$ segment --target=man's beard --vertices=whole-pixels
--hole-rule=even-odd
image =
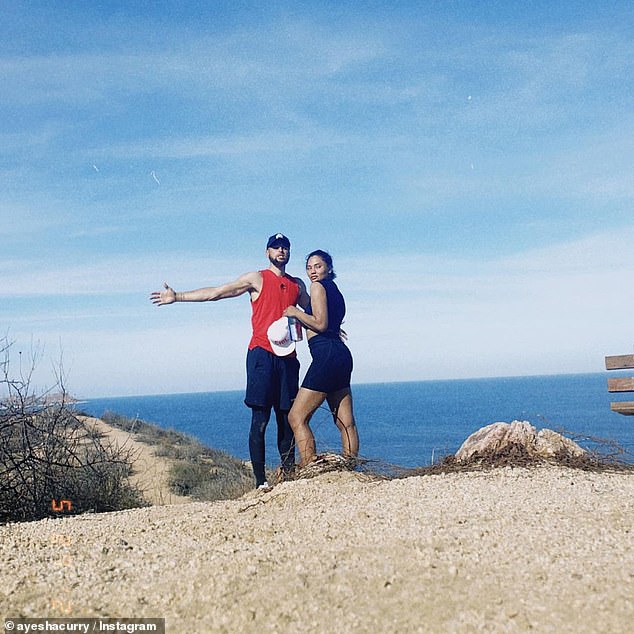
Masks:
[[[269,260],[271,264],[272,264],[279,267],[284,266],[287,264],[290,258],[290,255],[285,256],[287,257],[281,256],[269,256]]]

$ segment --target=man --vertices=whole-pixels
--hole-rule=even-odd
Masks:
[[[217,287],[206,287],[190,291],[176,292],[164,282],[164,291],[151,293],[150,300],[158,306],[181,302],[196,302],[213,301],[240,296],[249,292],[252,310],[252,335],[247,352],[247,383],[245,403],[252,411],[249,445],[250,455],[257,488],[268,488],[265,476],[265,431],[270,418],[271,408],[274,408],[278,427],[277,442],[284,474],[290,472],[294,466],[295,458],[294,438],[288,422],[288,412],[298,391],[299,375],[299,363],[294,352],[286,356],[276,356],[266,333],[271,324],[281,318],[286,308],[298,304],[303,307],[307,306],[309,299],[304,283],[299,279],[285,274],[285,268],[290,258],[290,241],[285,235],[278,233],[269,237],[266,247],[266,254],[269,261],[268,269],[246,273],[234,281]]]

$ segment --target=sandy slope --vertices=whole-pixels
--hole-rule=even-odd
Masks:
[[[634,475],[594,474],[553,467],[502,469],[493,472],[419,477],[395,481],[364,481],[352,473],[332,473],[313,479],[281,484],[268,493],[252,493],[237,501],[161,506],[97,516],[91,515],[0,527],[0,616],[128,616],[167,617],[168,632],[442,632],[630,632],[634,621]]]
[[[133,461],[133,474],[130,478],[130,482],[142,492],[146,500],[154,505],[187,503],[192,501],[190,497],[177,495],[170,490],[168,484],[168,473],[170,462],[165,458],[157,456],[153,447],[145,443],[138,442],[133,434],[109,425],[100,419],[89,417],[79,417],[87,426],[95,428],[104,435],[103,443],[106,447],[111,444],[117,447],[131,450]]]

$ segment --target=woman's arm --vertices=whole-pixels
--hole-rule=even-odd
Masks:
[[[328,321],[327,298],[324,286],[319,282],[312,282],[310,289],[310,302],[312,310],[312,315],[307,314],[294,306],[290,306],[284,311],[284,315],[297,318],[306,328],[318,333],[322,333],[326,331],[328,327]]]

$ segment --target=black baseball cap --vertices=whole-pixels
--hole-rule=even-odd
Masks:
[[[290,240],[286,236],[281,233],[277,233],[269,237],[267,243],[267,249],[273,247],[280,246],[284,246],[290,249]]]

